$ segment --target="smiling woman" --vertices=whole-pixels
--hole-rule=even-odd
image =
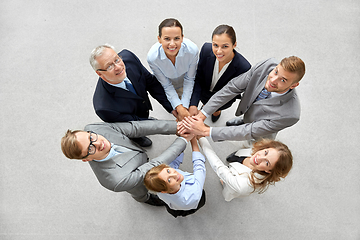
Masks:
[[[269,185],[274,185],[274,184],[287,176],[292,167],[293,160],[291,152],[286,145],[278,141],[267,139],[260,140],[254,144],[252,149],[241,149],[236,154],[240,156],[230,155],[227,160],[231,163],[227,166],[219,159],[206,138],[202,137],[199,141],[205,155],[213,169],[219,177],[223,187],[223,195],[226,201],[230,201],[235,198],[247,196],[255,192],[262,193],[266,191]]]
[[[198,107],[200,100],[205,105],[213,95],[220,90],[232,79],[249,70],[251,66],[249,62],[238,52],[235,49],[237,45],[235,32],[232,26],[222,24],[216,27],[212,34],[212,43],[204,43],[201,49],[195,80],[195,84],[190,102],[190,106],[189,109],[190,115],[196,115],[198,112]],[[239,94],[215,111],[211,118],[214,123],[220,118],[221,111],[230,107],[240,96]]]
[[[193,166],[193,174],[179,170],[178,168],[183,160],[184,153],[180,154],[170,165],[162,164],[151,169],[147,172],[144,178],[144,184],[146,188],[157,193],[158,197],[166,203],[166,207],[168,212],[175,217],[180,216],[186,216],[194,213],[205,204],[205,193],[203,189],[206,173],[204,156],[199,152],[199,148],[197,144],[197,140],[194,138],[191,142],[193,152],[192,156]]]
[[[159,26],[158,42],[153,45],[149,51],[147,57],[148,64],[159,82],[160,82],[164,89],[167,97],[172,106],[175,111],[173,113],[178,120],[182,120],[186,116],[190,115],[188,111],[191,95],[193,90],[194,82],[198,60],[198,48],[195,43],[184,37],[183,28],[179,21],[173,18],[169,18],[162,21]]]

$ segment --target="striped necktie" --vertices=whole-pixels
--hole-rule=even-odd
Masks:
[[[271,92],[268,92],[264,87],[263,89],[258,96],[255,101],[256,101],[268,98],[270,96]]]

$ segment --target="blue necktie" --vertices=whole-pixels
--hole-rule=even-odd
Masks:
[[[126,80],[124,80],[125,82],[126,88],[131,92],[135,94],[136,94],[136,92],[133,86],[130,81]]]
[[[260,93],[256,99],[255,101],[261,100],[269,97],[271,93],[272,92],[269,92],[264,88]]]

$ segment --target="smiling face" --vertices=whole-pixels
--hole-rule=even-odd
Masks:
[[[158,36],[158,40],[159,42],[162,46],[165,52],[166,56],[170,59],[174,59],[177,55],[181,47],[181,43],[183,42],[183,36],[180,27],[163,27],[161,31],[161,36],[162,37]]]
[[[81,161],[85,161],[83,162],[94,160],[101,160],[107,157],[109,153],[111,148],[111,144],[110,143],[107,139],[100,135],[97,135],[98,137],[96,141],[91,143],[93,144],[96,150],[94,155],[90,155]],[[78,145],[82,152],[82,156],[86,156],[88,153],[90,142],[90,133],[88,132],[78,132],[75,134],[77,141]]]
[[[99,69],[105,70],[110,66],[113,64],[115,65],[114,66],[111,70],[103,71],[96,71],[97,74],[105,81],[112,84],[116,84],[120,83],[125,79],[126,75],[126,70],[124,62],[121,59],[113,49],[109,48],[105,48],[102,54],[95,59],[98,63]],[[118,62],[118,64],[114,64],[115,62]]]
[[[251,166],[252,170],[264,171],[268,173],[272,170],[279,159],[280,154],[279,153],[275,148],[265,148],[267,149],[260,150],[258,151],[250,157],[249,163]]]
[[[283,93],[287,92],[290,89],[292,89],[298,86],[300,84],[297,81],[299,78],[297,74],[296,73],[287,71],[279,64],[269,73],[267,81],[265,85],[266,90],[270,92]]]
[[[184,180],[184,176],[176,171],[174,168],[165,168],[161,170],[161,171],[158,175],[158,177],[164,181],[167,185],[169,190],[168,189],[167,193],[173,194],[179,191],[180,187],[180,183]]]
[[[231,39],[226,33],[218,35],[214,35],[212,41],[212,49],[214,54],[219,62],[225,64],[231,61],[235,55],[233,51],[236,46],[236,44],[237,43],[233,44]]]

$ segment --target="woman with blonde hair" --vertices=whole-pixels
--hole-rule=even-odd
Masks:
[[[206,200],[205,197],[205,192],[203,189],[206,175],[205,162],[205,158],[200,152],[196,138],[191,139],[192,150],[193,174],[177,169],[183,160],[183,153],[174,160],[170,165],[162,164],[151,169],[147,172],[144,178],[144,184],[149,191],[157,192],[158,197],[166,203],[166,208],[169,213],[176,218],[178,216],[186,216],[194,213],[204,205]]]
[[[199,142],[208,161],[213,169],[219,177],[223,187],[223,195],[226,201],[230,201],[235,198],[247,196],[255,192],[262,193],[266,191],[269,185],[273,185],[277,182],[286,177],[292,167],[293,159],[291,152],[286,145],[278,141],[267,139],[265,139],[255,142],[252,149],[242,149],[238,151],[236,156],[229,159],[233,161],[227,166],[221,161],[214,151],[206,138],[202,137]]]

